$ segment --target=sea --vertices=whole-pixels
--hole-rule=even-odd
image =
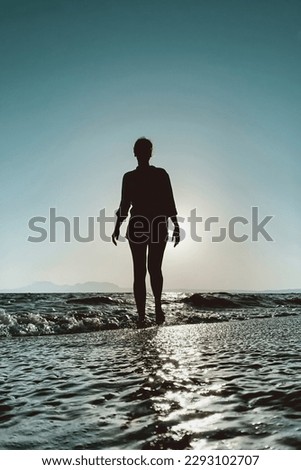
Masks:
[[[52,293],[0,294],[0,449],[237,449],[301,449],[301,294],[292,292],[284,294],[215,292],[211,293],[165,292],[162,300],[167,322],[156,326],[152,296],[148,293],[146,328],[138,328],[134,299],[132,293]]]

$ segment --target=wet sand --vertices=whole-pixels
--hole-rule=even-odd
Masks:
[[[300,337],[301,317],[290,317],[251,319],[243,321],[156,327],[141,330],[129,329],[72,335],[14,338],[3,338],[0,343],[1,362],[0,369],[0,449],[301,449]]]

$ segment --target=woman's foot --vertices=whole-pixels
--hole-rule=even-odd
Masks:
[[[144,312],[140,313],[138,311],[138,315],[137,326],[138,328],[142,328],[146,326],[145,314]]]
[[[137,322],[137,328],[139,329],[148,327],[147,326],[147,324],[145,320],[146,319],[142,320],[138,319]]]
[[[156,318],[156,322],[159,326],[159,324],[163,324],[165,320],[165,315],[163,311],[162,310],[161,305],[158,309],[157,306],[155,312]]]

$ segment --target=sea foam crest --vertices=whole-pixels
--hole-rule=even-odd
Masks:
[[[12,316],[8,313],[6,313],[5,309],[1,308],[0,309],[0,336],[8,336],[9,334],[9,330],[10,328],[14,323]]]
[[[12,337],[13,336],[28,336],[51,335],[91,332],[96,331],[129,327],[133,327],[133,320],[122,311],[116,315],[103,315],[102,312],[91,312],[87,314],[83,314],[76,312],[70,311],[63,313],[43,313],[23,312],[16,314],[11,314],[0,308],[0,336]]]

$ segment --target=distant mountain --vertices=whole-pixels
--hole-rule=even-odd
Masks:
[[[129,290],[127,289],[122,289],[117,285],[113,283],[105,282],[93,282],[79,283],[72,285],[64,284],[66,285],[58,285],[51,282],[45,282],[37,282],[30,285],[15,289],[0,290],[1,293],[66,293],[73,292],[71,293],[82,292],[124,292]]]

